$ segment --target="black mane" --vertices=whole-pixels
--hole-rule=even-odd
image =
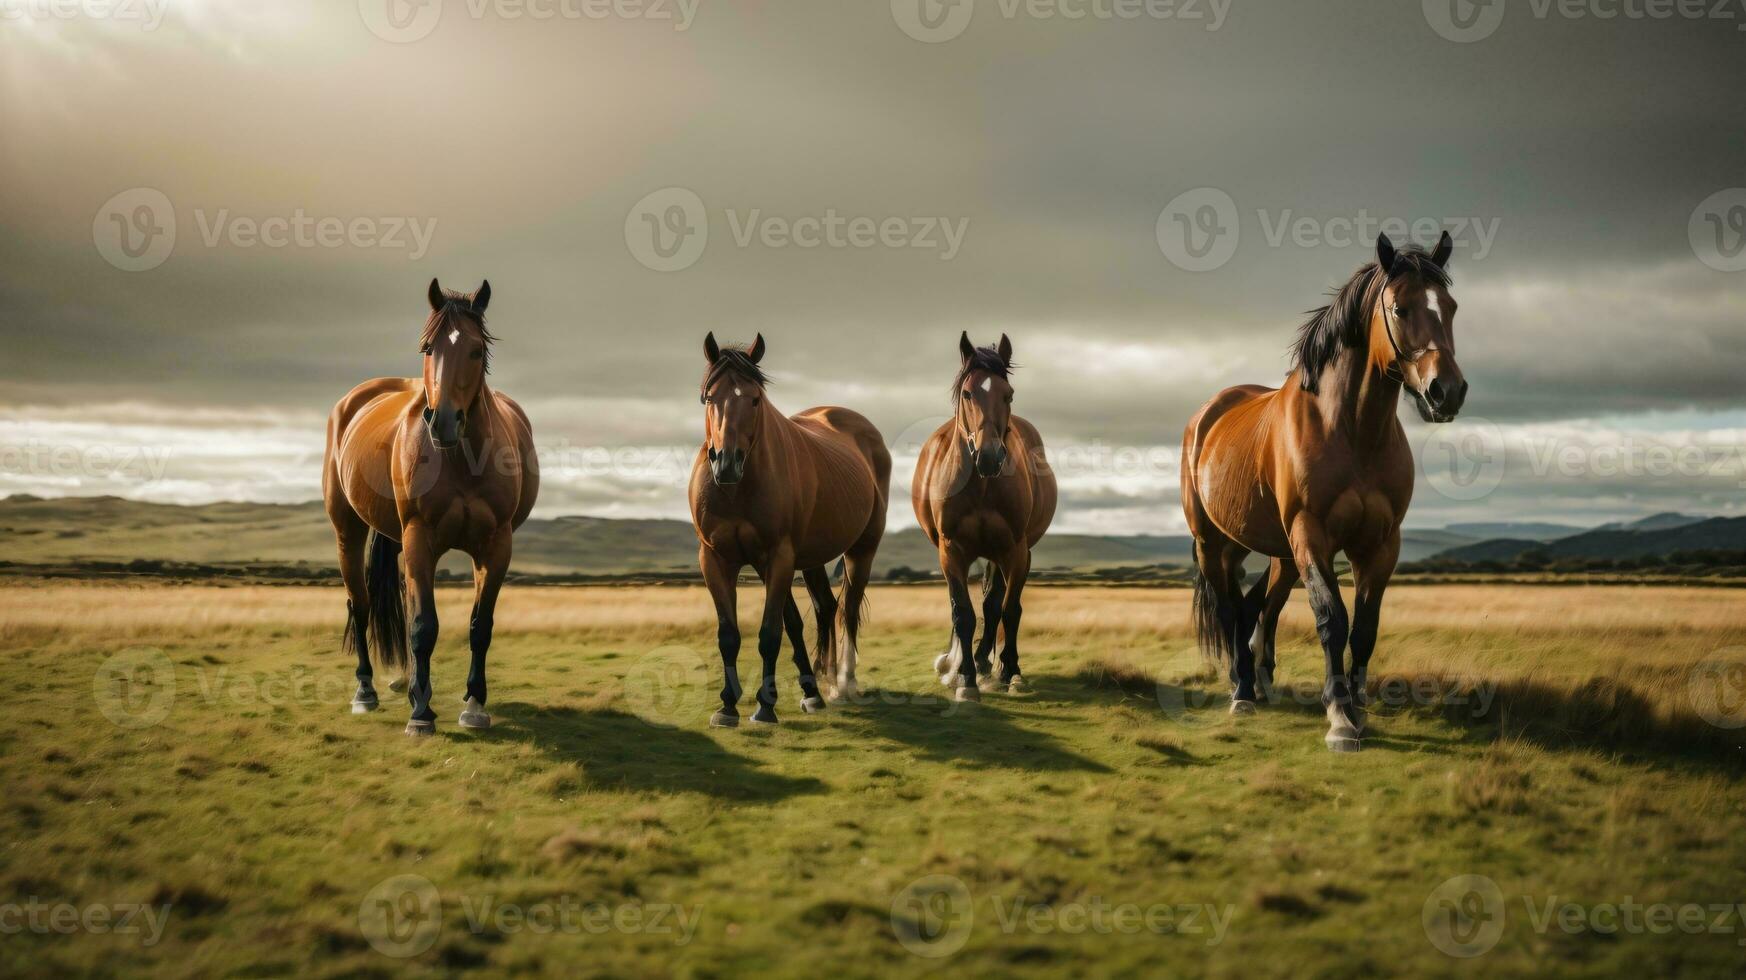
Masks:
[[[955,399],[965,380],[973,372],[977,370],[986,371],[1003,379],[1008,379],[1009,372],[1017,369],[1017,365],[1002,358],[994,347],[977,347],[970,358],[966,360],[952,382],[951,397]]]
[[[731,374],[764,388],[770,384],[768,377],[751,358],[749,348],[742,346],[725,346],[720,348],[718,356],[706,372],[700,390],[700,400],[705,397],[709,388],[724,374]]]
[[[1370,318],[1384,280],[1377,262],[1370,262],[1358,269],[1349,281],[1334,292],[1332,303],[1309,312],[1292,347],[1292,358],[1303,390],[1314,395],[1323,369],[1346,349],[1361,347],[1367,342]],[[1434,262],[1430,253],[1416,246],[1408,246],[1399,250],[1388,276],[1390,281],[1412,275],[1445,288],[1451,283],[1446,270]]]

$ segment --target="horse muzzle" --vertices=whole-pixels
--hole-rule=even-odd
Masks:
[[[712,480],[719,486],[731,486],[740,483],[744,475],[747,456],[746,450],[740,448],[719,450],[712,448],[707,451]]]
[[[459,409],[433,409],[426,408],[423,413],[424,422],[433,444],[440,450],[449,450],[457,447],[466,434],[466,411]]]
[[[1422,391],[1415,390],[1415,400],[1422,419],[1427,422],[1444,423],[1454,421],[1464,405],[1469,386],[1465,379],[1457,379],[1452,384],[1439,378],[1432,378]]]
[[[1002,444],[986,449],[977,448],[972,450],[972,463],[978,475],[985,478],[993,478],[1001,475],[1007,463],[1008,455],[1006,447]]]

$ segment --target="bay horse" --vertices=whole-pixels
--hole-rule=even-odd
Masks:
[[[1051,524],[1058,498],[1056,480],[1048,464],[1041,436],[1030,422],[1012,413],[1012,344],[1004,333],[995,347],[975,347],[965,331],[960,338],[961,365],[951,387],[955,416],[932,433],[920,451],[912,486],[912,503],[918,522],[937,551],[948,588],[952,629],[951,647],[934,660],[934,669],[958,701],[978,701],[980,689],[1023,692],[1017,640],[1022,611],[1021,598],[1031,564],[1031,552]],[[989,561],[983,584],[984,630],[980,646],[973,644],[976,618],[967,583],[968,569],[978,558]],[[991,663],[997,627],[1004,633],[998,679]]]
[[[793,576],[800,571],[813,601],[818,625],[818,672],[830,679],[832,701],[852,701],[859,697],[855,668],[864,595],[886,522],[891,460],[879,431],[863,416],[840,407],[815,407],[788,418],[780,414],[767,396],[768,379],[759,365],[767,350],[761,333],[750,347],[720,346],[711,332],[704,340],[707,365],[700,391],[706,434],[690,472],[689,503],[700,543],[699,562],[717,613],[719,648],[725,675],[721,709],[709,719],[714,727],[736,727],[742,690],[736,665],[741,641],[736,604],[739,570],[750,564],[764,582],[765,600],[758,636],[762,670],[753,723],[777,724],[775,668],[785,628],[790,639],[806,713],[825,710],[805,646],[800,610],[793,596]],[[845,569],[842,602],[833,595],[826,566],[841,558]]]
[[[1199,570],[1194,599],[1196,633],[1204,650],[1229,666],[1233,714],[1253,713],[1258,693],[1272,690],[1274,626],[1300,572],[1306,585],[1325,659],[1323,701],[1330,728],[1324,740],[1335,751],[1357,751],[1366,725],[1366,672],[1376,643],[1382,598],[1400,554],[1400,529],[1414,490],[1414,457],[1395,409],[1405,390],[1426,422],[1450,422],[1460,413],[1469,387],[1455,359],[1454,316],[1447,266],[1454,244],[1446,231],[1432,253],[1411,244],[1397,251],[1386,235],[1378,236],[1375,261],[1366,264],[1302,325],[1294,349],[1294,370],[1278,390],[1250,384],[1224,390],[1203,406],[1185,428],[1181,472],[1183,503]],[[1332,561],[1340,550],[1349,557],[1354,578],[1355,608],[1349,619]],[[1273,558],[1268,577],[1242,593],[1242,561],[1252,551]],[[1255,646],[1262,646],[1261,671],[1255,665]]]
[[[408,664],[409,626],[412,675],[406,688],[411,706],[407,735],[431,735],[435,725],[429,667],[438,632],[434,582],[438,558],[456,548],[472,558],[475,593],[469,632],[471,663],[459,725],[474,729],[488,728],[486,665],[497,599],[511,558],[513,532],[529,517],[540,482],[529,420],[516,402],[487,385],[492,338],[484,320],[492,289],[487,281],[471,296],[445,291],[434,278],[428,289],[429,315],[421,331],[422,378],[377,378],[356,386],[336,404],[328,420],[323,472],[324,500],[336,534],[341,572],[349,600],[345,646],[356,653],[358,687],[351,704],[355,714],[378,708],[371,657],[404,673]]]

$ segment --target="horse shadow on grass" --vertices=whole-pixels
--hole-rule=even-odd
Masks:
[[[869,736],[909,746],[926,759],[985,768],[1007,768],[1044,771],[1112,772],[1108,766],[1069,749],[1053,736],[1018,726],[1007,709],[1027,702],[1002,695],[988,694],[981,703],[958,703],[941,696],[921,695],[906,691],[874,689],[864,692],[869,702],[843,711]]]
[[[767,771],[751,759],[728,751],[707,735],[697,731],[651,724],[635,715],[612,709],[580,710],[568,707],[545,707],[519,702],[493,706],[499,723],[478,735],[495,741],[520,742],[536,746],[555,761],[580,764],[587,784],[598,788],[639,790],[670,794],[690,792],[741,802],[772,803],[800,795],[824,792],[828,787],[818,779],[789,777]]]

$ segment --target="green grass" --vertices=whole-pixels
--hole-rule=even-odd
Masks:
[[[0,592],[7,737],[0,741],[0,903],[168,904],[167,926],[154,946],[135,935],[13,933],[0,938],[0,963],[8,974],[311,975],[501,973],[611,975],[1454,975],[1476,965],[1439,952],[1422,925],[1427,898],[1452,875],[1487,875],[1505,896],[1505,932],[1477,966],[1506,974],[1738,974],[1746,925],[1736,914],[1732,934],[1603,934],[1536,928],[1527,903],[1746,903],[1746,794],[1736,737],[1698,738],[1653,679],[1742,641],[1737,607],[1700,626],[1584,627],[1584,619],[1646,601],[1630,590],[1540,590],[1562,607],[1554,631],[1538,635],[1475,609],[1461,628],[1414,612],[1450,601],[1439,589],[1400,589],[1377,665],[1504,684],[1485,718],[1452,706],[1378,707],[1366,752],[1327,753],[1319,707],[1285,704],[1240,721],[1225,714],[1221,684],[1197,677],[1176,592],[1035,589],[1027,606],[1026,695],[954,707],[927,668],[946,631],[936,590],[878,590],[860,658],[868,703],[804,716],[786,652],[779,667],[781,728],[714,730],[705,724],[720,682],[706,600],[699,590],[527,589],[506,593],[492,656],[492,731],[464,733],[453,724],[465,669],[463,594],[447,593],[435,678],[439,735],[409,740],[400,698],[370,717],[347,714],[351,666],[334,643],[342,601],[334,590],[13,588]],[[678,905],[697,917],[691,938],[627,928],[569,934],[469,927],[468,912],[488,903],[533,909],[598,903],[622,916]],[[381,881],[415,874],[439,895],[441,927],[427,951],[399,960],[371,946],[359,907]],[[1076,908],[1213,906],[1225,933],[1071,931]],[[960,952],[936,959],[910,951],[929,909],[969,928]],[[1302,618],[1289,619],[1284,682],[1315,687],[1319,662]],[[110,656],[151,664],[154,650],[172,666],[125,689],[98,681]],[[173,686],[162,721],[136,729],[114,725],[99,708],[149,706]],[[1678,601],[1740,603],[1729,592]],[[939,894],[905,890],[928,875]]]

